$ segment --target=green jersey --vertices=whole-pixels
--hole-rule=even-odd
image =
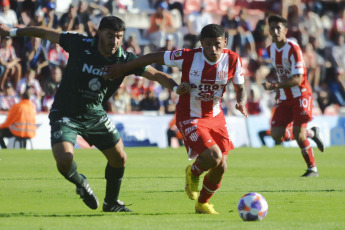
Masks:
[[[78,34],[65,32],[61,34],[59,43],[62,48],[69,53],[68,63],[64,71],[60,85],[56,93],[51,112],[56,111],[65,116],[76,115],[97,115],[104,114],[103,106],[119,87],[125,76],[114,80],[106,80],[101,76],[105,74],[102,70],[105,65],[110,65],[116,63],[125,63],[137,58],[137,56],[131,53],[125,51],[120,47],[115,54],[110,57],[103,57],[97,48],[98,38],[88,37]],[[125,75],[134,74],[140,76],[144,73],[146,67],[136,69]]]

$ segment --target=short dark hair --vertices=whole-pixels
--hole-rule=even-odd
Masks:
[[[224,28],[220,25],[216,24],[210,24],[203,27],[203,28],[200,35],[200,40],[204,39],[205,38],[212,38],[225,37],[225,32]]]
[[[288,27],[287,22],[287,20],[286,19],[279,15],[271,15],[270,17],[269,15],[268,21],[269,25],[273,22],[277,22],[277,23],[281,22],[286,28]]]
[[[99,26],[99,30],[108,29],[110,29],[117,32],[118,31],[125,31],[126,29],[126,27],[124,21],[119,18],[115,16],[104,16],[101,21]]]

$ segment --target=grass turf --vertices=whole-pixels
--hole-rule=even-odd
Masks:
[[[202,215],[194,213],[194,202],[188,199],[184,191],[184,169],[189,162],[184,149],[127,148],[128,160],[120,194],[121,198],[135,213],[103,213],[100,206],[96,211],[87,208],[75,193],[75,186],[68,182],[58,173],[51,151],[23,150],[0,150],[0,229],[131,229],[297,229],[345,229],[345,203],[344,199],[345,189],[344,177],[345,169],[345,147],[329,147],[324,154],[315,149],[315,155],[320,175],[318,178],[300,178],[306,166],[298,148],[277,147],[273,148],[238,148],[232,151],[228,160],[228,169],[225,175],[220,189],[211,200],[220,215]],[[102,204],[105,191],[104,169],[107,161],[98,150],[76,150],[75,159],[78,165],[78,171],[86,175],[92,188]],[[237,204],[240,197],[249,192],[259,192],[266,198],[269,208],[267,217],[262,222],[243,222],[237,212]]]

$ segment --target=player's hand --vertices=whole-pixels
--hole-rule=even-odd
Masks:
[[[276,84],[268,82],[263,82],[262,85],[265,90],[272,90],[276,88],[275,84],[276,86]]]
[[[180,95],[185,94],[190,92],[191,88],[190,84],[186,82],[182,82],[184,83],[181,83],[178,87],[176,91],[176,93]]]
[[[102,77],[106,79],[106,80],[119,78],[125,74],[124,67],[123,69],[124,64],[116,63],[118,64],[114,64],[106,66],[103,68],[103,72],[107,73]]]
[[[246,117],[248,117],[247,109],[246,109],[245,105],[241,104],[238,104],[238,102],[235,106],[235,108],[239,111]]]
[[[3,36],[9,36],[9,32],[10,28],[4,24],[0,24],[0,35]]]

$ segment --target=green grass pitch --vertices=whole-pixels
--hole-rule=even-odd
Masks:
[[[189,162],[184,148],[174,149],[144,148],[127,148],[128,160],[121,190],[120,199],[130,206],[134,213],[103,213],[100,206],[97,210],[88,209],[75,193],[75,186],[68,182],[58,173],[51,151],[25,150],[0,150],[0,230],[21,229],[130,229],[191,229],[314,229],[345,229],[345,150],[343,146],[327,148],[324,154],[315,149],[315,155],[320,178],[301,178],[306,166],[298,148],[278,147],[272,148],[238,148],[230,152],[227,170],[220,189],[211,200],[220,215],[202,215],[194,213],[194,201],[189,200],[184,191],[184,169]],[[106,160],[98,150],[76,150],[75,159],[78,165],[78,171],[86,175],[93,190],[102,204],[104,198],[105,188],[104,172]],[[262,222],[243,222],[237,212],[237,204],[241,196],[249,192],[260,192],[266,199],[269,206],[267,217]]]

